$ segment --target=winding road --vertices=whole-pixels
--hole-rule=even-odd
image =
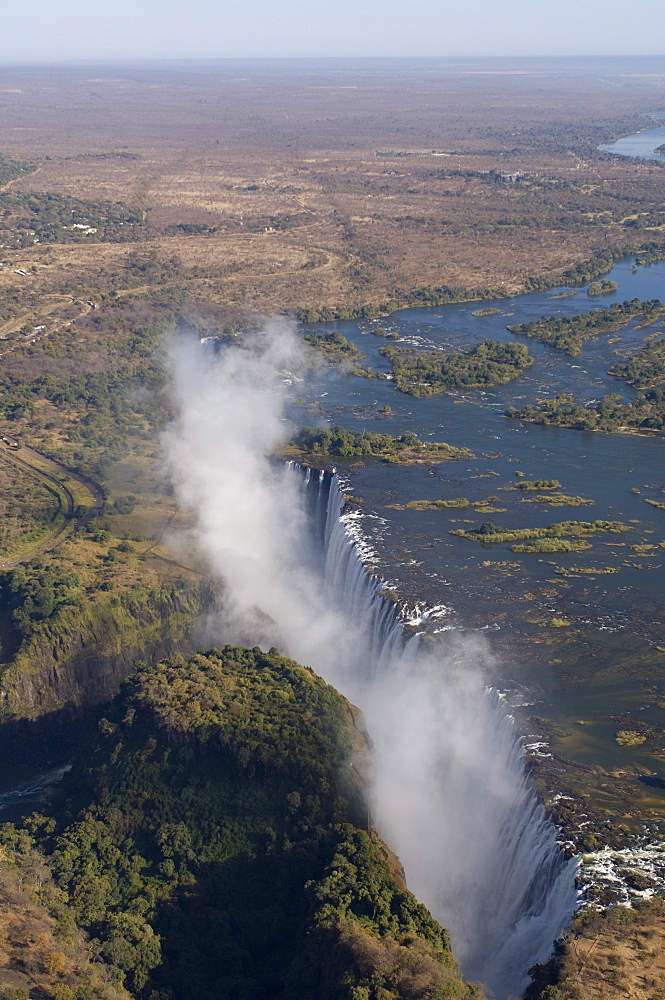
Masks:
[[[28,468],[49,484],[55,485],[58,493],[64,495],[66,499],[65,521],[55,528],[53,532],[19,556],[0,562],[0,571],[9,570],[22,563],[29,562],[37,556],[54,549],[101,512],[105,498],[104,492],[99,485],[29,447],[23,446],[18,450],[4,439],[15,440],[0,430],[3,439],[0,444],[4,458]],[[72,480],[80,484],[89,492],[93,504],[88,505],[85,514],[75,517],[75,510],[79,504],[67,482]]]

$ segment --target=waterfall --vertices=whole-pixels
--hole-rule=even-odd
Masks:
[[[538,800],[527,775],[523,747],[502,697],[487,687],[474,659],[488,654],[477,642],[448,631],[432,650],[418,638],[406,639],[396,604],[381,595],[386,583],[365,569],[358,544],[342,515],[343,499],[335,474],[295,468],[302,482],[311,529],[320,552],[326,599],[340,612],[354,638],[353,651],[335,681],[363,710],[375,748],[376,771],[372,805],[378,829],[401,857],[409,886],[450,932],[454,949],[466,976],[484,983],[499,1000],[517,996],[528,983],[528,968],[550,957],[554,940],[562,933],[576,904],[576,860],[567,858],[557,839],[557,829]]]
[[[552,825],[529,784],[522,747],[502,698],[485,685],[492,654],[482,636],[448,630],[432,640],[409,636],[401,623],[399,608],[383,594],[385,583],[366,570],[367,548],[345,512],[338,477],[268,459],[285,439],[286,377],[303,366],[298,342],[287,323],[271,321],[254,337],[212,353],[205,346],[177,341],[170,350],[173,389],[181,412],[163,438],[179,503],[191,516],[191,529],[182,544],[196,547],[224,588],[222,618],[210,626],[224,642],[277,647],[323,676],[362,710],[374,746],[371,806],[377,830],[402,859],[409,887],[450,932],[454,950],[467,977],[484,982],[499,1000],[516,997],[527,983],[529,966],[546,959],[575,906],[575,862],[565,858]]]

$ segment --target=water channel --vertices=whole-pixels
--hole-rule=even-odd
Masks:
[[[665,163],[665,154],[656,151],[658,147],[665,144],[665,125],[642,130],[637,133],[619,139],[613,143],[600,145],[597,149],[619,155],[659,161]],[[650,116],[654,119],[665,119],[665,113],[655,113]]]
[[[451,628],[485,633],[497,660],[495,682],[522,711],[527,729],[549,733],[543,753],[555,752],[564,762],[571,787],[590,797],[595,808],[637,830],[646,822],[657,828],[665,818],[665,769],[658,740],[631,747],[619,746],[615,735],[635,721],[661,734],[665,699],[662,597],[665,579],[665,510],[652,504],[665,502],[664,438],[586,432],[528,424],[503,416],[507,406],[534,403],[565,390],[584,403],[614,392],[629,400],[634,390],[607,372],[618,357],[636,350],[654,330],[632,323],[617,333],[592,337],[576,358],[524,337],[535,364],[514,382],[485,391],[455,392],[419,399],[398,392],[392,380],[369,380],[323,367],[295,386],[293,419],[299,423],[339,422],[342,426],[396,434],[413,431],[420,437],[471,449],[473,459],[428,466],[394,466],[379,462],[341,467],[348,488],[360,501],[360,529],[374,551],[369,560],[412,608],[421,602],[441,609],[428,625],[433,632]],[[571,316],[623,300],[664,298],[665,263],[636,268],[631,259],[618,263],[607,277],[619,284],[616,292],[600,300],[588,297],[585,289],[560,289],[481,304],[499,312],[477,317],[478,303],[399,311],[388,320],[328,323],[367,354],[365,364],[386,375],[390,368],[379,349],[387,343],[424,349],[461,350],[489,337],[507,343],[516,340],[505,325],[552,315]],[[503,527],[543,527],[557,521],[605,519],[624,522],[628,529],[618,535],[596,535],[588,552],[554,555],[515,554],[507,543],[484,547],[449,533],[455,529],[476,526],[489,519]],[[555,508],[533,501],[516,488],[518,471],[528,479],[557,479],[562,493],[590,501],[582,506]],[[467,498],[466,509],[412,509],[408,502]],[[486,505],[493,513],[476,513],[472,504]]]

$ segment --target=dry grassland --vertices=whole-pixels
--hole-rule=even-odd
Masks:
[[[145,240],[162,255],[178,254],[191,273],[182,280],[191,296],[258,311],[382,302],[400,289],[443,285],[518,288],[529,274],[556,273],[608,246],[642,242],[650,235],[621,222],[662,202],[662,167],[596,157],[595,144],[649,124],[645,113],[663,106],[665,78],[656,60],[599,60],[546,62],[396,62],[240,63],[203,66],[52,69],[4,68],[0,72],[0,152],[37,163],[38,171],[11,184],[13,192],[51,191],[86,199],[121,201],[145,211]],[[127,244],[76,244],[7,252],[12,265],[37,266],[37,274],[20,278],[6,267],[0,283],[57,291],[79,273],[91,278],[122,267]],[[528,172],[573,183],[572,188],[543,191],[531,185],[489,183],[486,176],[432,176],[436,170]],[[187,233],[177,226],[202,227],[205,233]]]
[[[559,1000],[662,1000],[665,996],[665,918],[662,902],[657,900],[641,911],[614,909],[606,914],[576,921],[566,938],[560,963],[560,978],[557,984]]]

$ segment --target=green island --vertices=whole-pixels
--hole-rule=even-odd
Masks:
[[[418,397],[435,395],[451,390],[482,388],[507,383],[518,377],[533,363],[525,345],[510,344],[506,345],[487,339],[465,352],[420,351],[410,348],[395,348],[386,346],[380,350],[390,363],[395,384],[400,391]]]
[[[593,504],[592,500],[578,496],[571,496],[561,493],[552,493],[548,494],[537,494],[534,496],[522,498],[521,503],[540,503],[555,506],[577,506]]]
[[[50,809],[30,818],[22,829],[6,823],[0,830],[0,843],[5,864],[0,871],[0,889],[17,878],[52,921],[52,932],[35,951],[34,961],[57,974],[58,983],[48,991],[53,1000],[105,1000],[127,996],[121,983],[136,997],[193,999],[246,997],[356,1000],[360,997],[408,1000],[413,997],[483,998],[481,989],[460,979],[447,934],[404,886],[399,863],[369,826],[357,756],[369,749],[355,709],[315,674],[274,652],[227,647],[160,663],[133,676],[90,731],[85,748]]]
[[[592,522],[576,521],[567,521],[555,523],[548,527],[538,528],[507,529],[490,522],[486,522],[476,529],[455,529],[450,531],[451,535],[464,538],[484,544],[498,544],[531,540],[537,540],[525,545],[513,545],[512,551],[525,553],[582,551],[591,547],[582,539],[601,533],[617,534],[629,530],[627,525],[616,521],[597,520]]]
[[[557,490],[562,484],[556,479],[546,480],[533,480],[521,479],[513,488],[525,492],[545,490]]]
[[[475,501],[471,501],[466,498],[455,498],[447,500],[417,500],[411,501],[401,504],[386,504],[388,509],[402,510],[409,509],[423,511],[450,509],[464,509],[471,507],[480,512],[490,512],[495,513],[504,510],[493,506],[497,501],[497,497],[490,497],[485,500]]]
[[[617,363],[609,369],[609,374],[623,379],[629,384],[640,390],[649,389],[662,385],[665,381],[665,338],[659,335],[658,339],[652,339],[642,347],[624,363]]]
[[[306,333],[303,338],[310,347],[321,353],[325,360],[330,363],[346,365],[355,374],[367,378],[381,378],[385,376],[359,364],[366,356],[359,348],[338,332]]]
[[[590,297],[597,297],[603,295],[610,294],[618,288],[617,282],[605,279],[599,282],[597,281],[592,282],[588,287],[587,294]]]
[[[655,388],[639,394],[634,400],[624,404],[618,394],[608,394],[595,403],[584,406],[575,402],[571,394],[561,393],[551,400],[542,401],[534,407],[508,407],[505,412],[506,417],[517,418],[533,423],[551,425],[589,431],[628,433],[652,433],[661,431],[665,423],[665,389]]]
[[[472,311],[471,315],[476,318],[498,314],[502,311],[498,308],[494,307],[488,307],[483,309]]]
[[[305,456],[351,458],[355,457],[380,458],[388,462],[403,464],[465,459],[472,456],[468,449],[455,448],[443,442],[423,442],[410,432],[398,437],[374,432],[362,432],[347,430],[340,426],[321,429],[303,427],[288,446],[281,451],[283,455],[299,454]]]
[[[665,316],[665,305],[657,299],[646,302],[637,299],[620,303],[614,303],[606,309],[593,311],[568,318],[551,317],[520,324],[509,325],[507,329],[514,334],[530,337],[575,357],[579,355],[585,340],[599,334],[617,331],[637,317],[641,317],[640,326],[647,326]]]

